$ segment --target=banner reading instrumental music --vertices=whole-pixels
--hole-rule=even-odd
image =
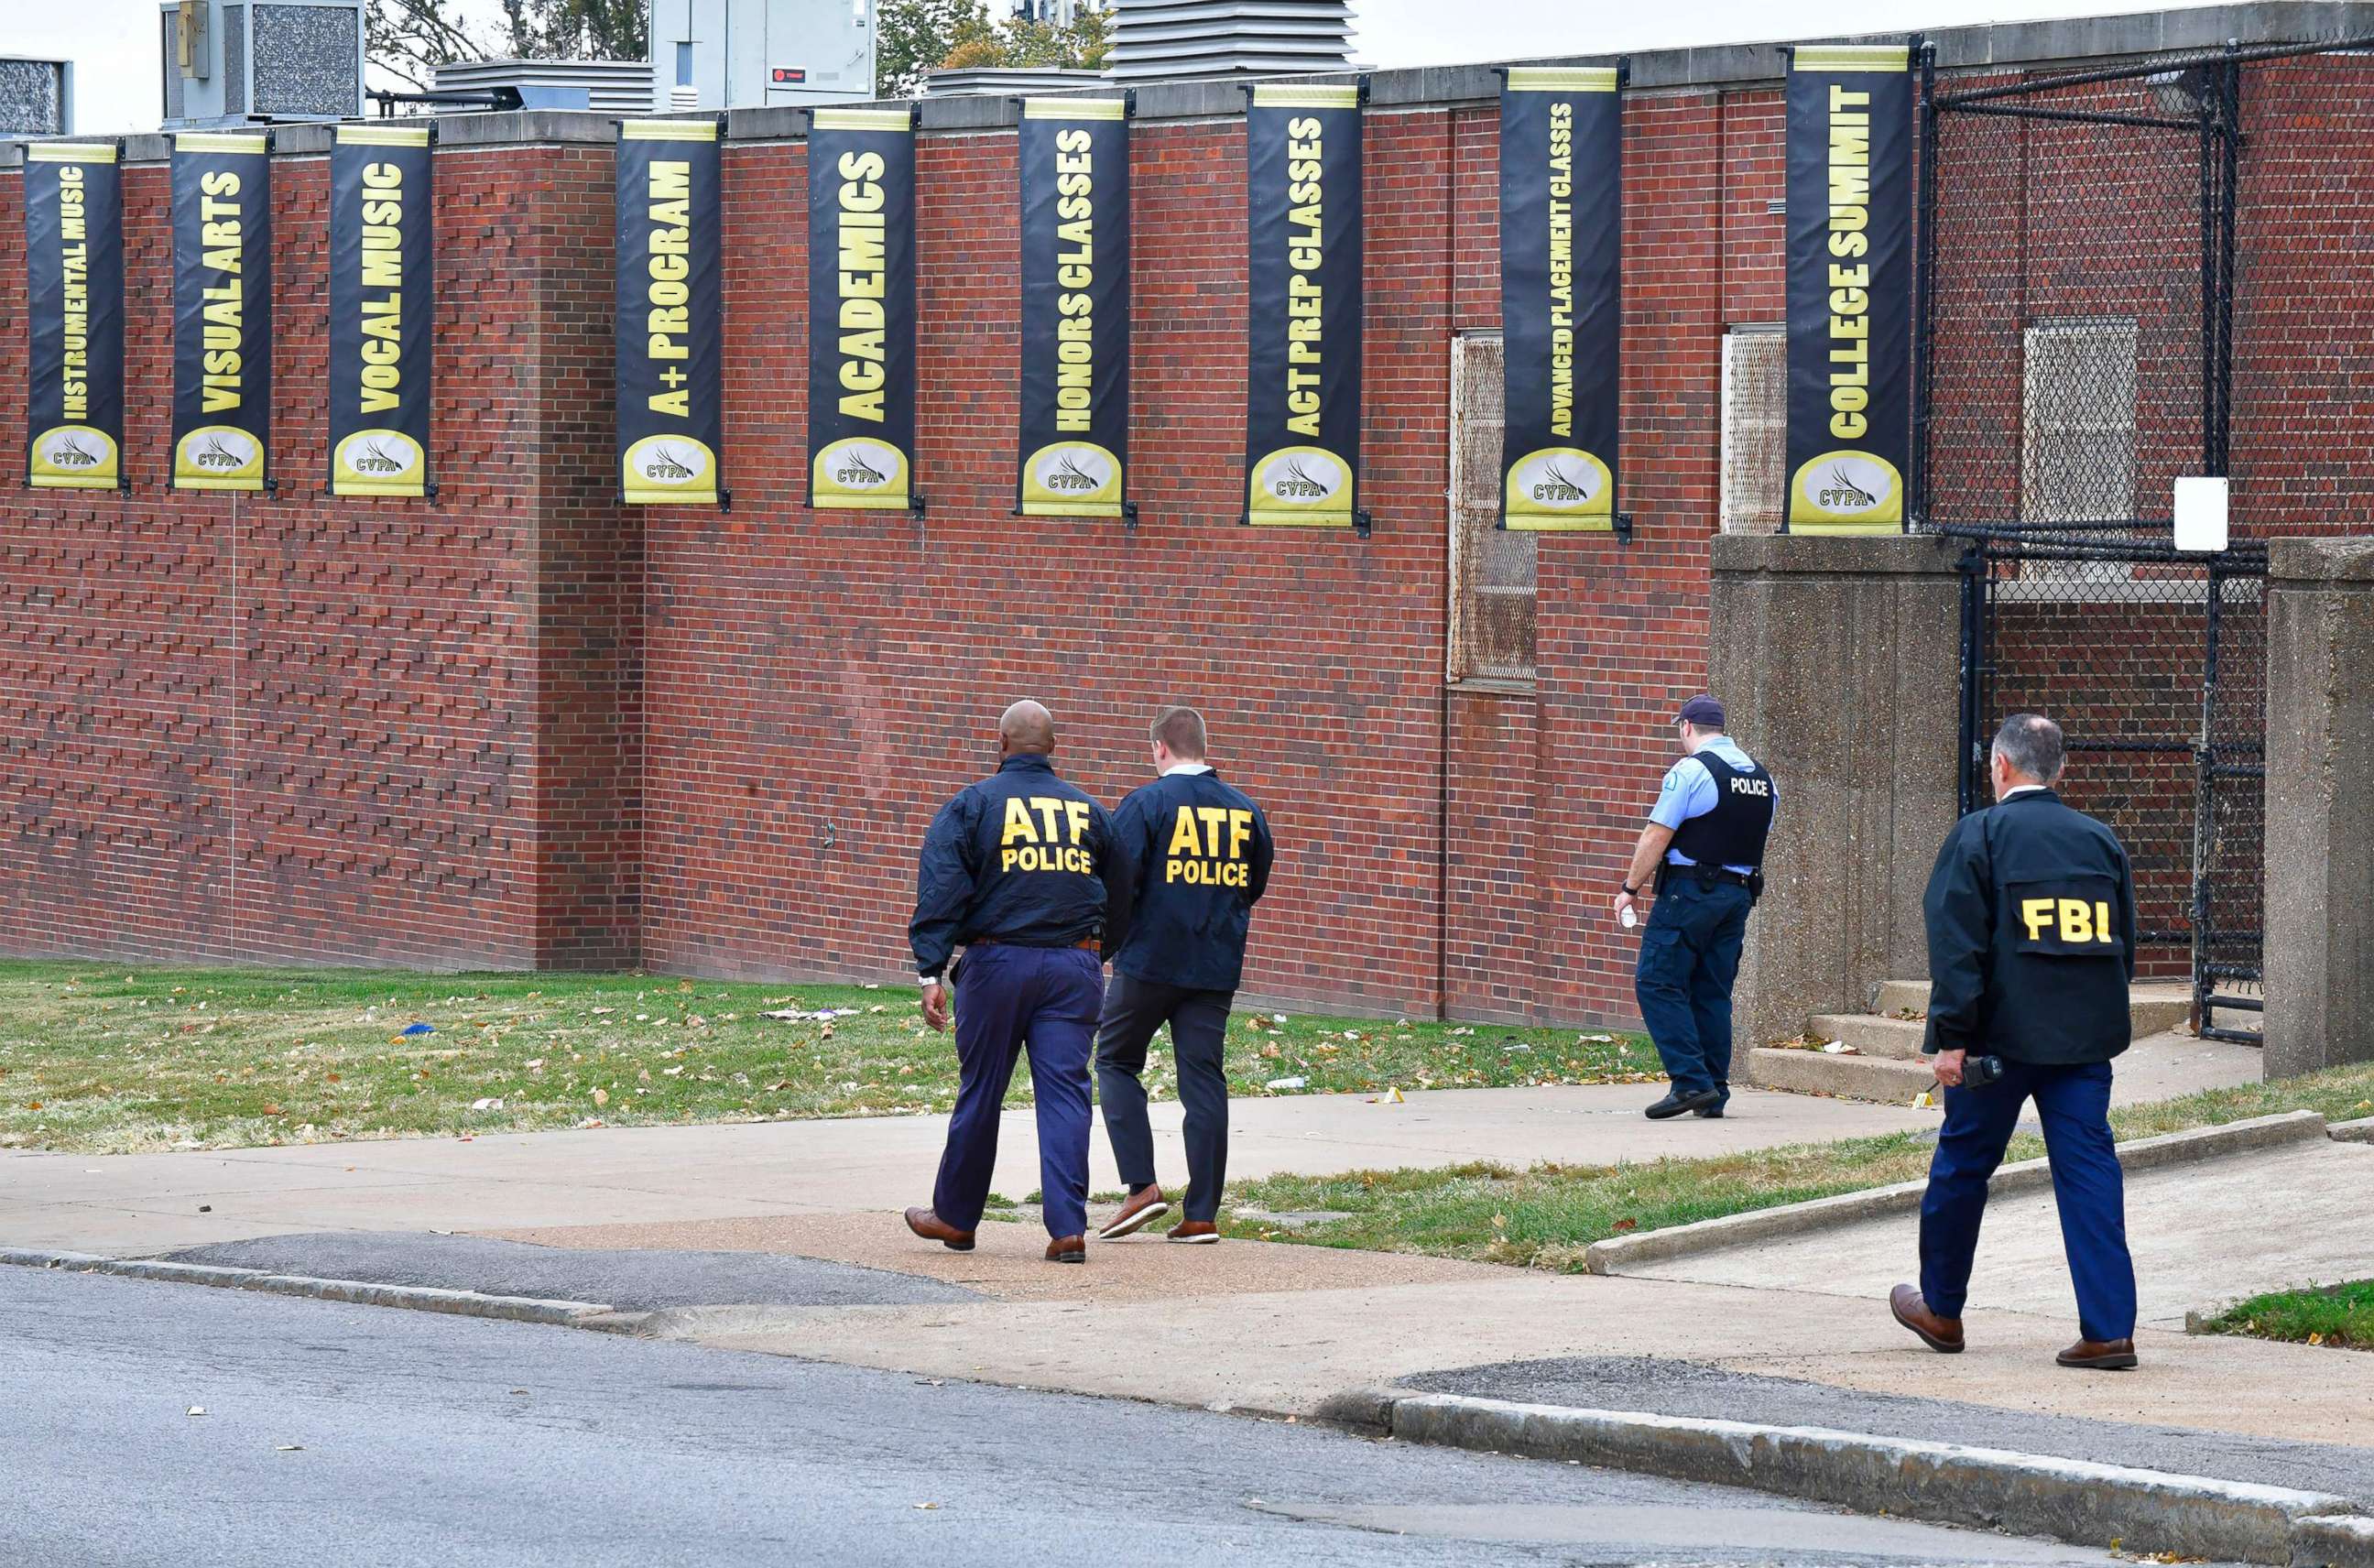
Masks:
[[[119,152],[116,144],[34,144],[27,147],[23,182],[27,239],[29,348],[28,482],[38,489],[114,489],[122,482],[123,361],[123,253]]]

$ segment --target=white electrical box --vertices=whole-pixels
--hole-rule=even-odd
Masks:
[[[875,96],[875,0],[651,0],[650,54],[654,83],[654,112],[676,112],[871,100]]]
[[[2187,552],[2214,553],[2225,550],[2228,544],[2228,481],[2226,477],[2180,477],[2174,479],[2173,528],[2175,549]]]

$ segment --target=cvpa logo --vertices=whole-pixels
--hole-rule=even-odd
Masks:
[[[660,487],[686,488],[704,478],[712,468],[710,454],[702,443],[681,437],[654,437],[637,443],[629,452],[628,462],[631,471],[648,484]]]
[[[343,440],[338,450],[339,462],[348,473],[360,479],[386,483],[400,480],[417,471],[422,465],[422,450],[410,436],[388,430],[361,430]]]
[[[1534,451],[1516,460],[1510,468],[1507,489],[1508,510],[1516,514],[1603,514],[1608,512],[1612,478],[1604,466],[1590,454],[1570,447]]]
[[[61,472],[78,473],[93,471],[109,460],[104,439],[88,430],[62,430],[52,432],[37,449],[37,454],[41,462]]]
[[[1066,449],[1055,454],[1051,462],[1041,467],[1038,481],[1052,493],[1081,495],[1092,493],[1103,488],[1110,476],[1094,456]]]
[[[255,454],[254,443],[241,432],[225,430],[206,433],[194,440],[191,445],[191,463],[201,471],[221,473],[236,472],[250,465]]]
[[[1273,454],[1257,466],[1255,487],[1257,492],[1288,507],[1321,507],[1336,497],[1349,487],[1350,475],[1344,462],[1333,454],[1315,447],[1297,447]]]
[[[1795,477],[1792,521],[1850,523],[1881,525],[1900,523],[1903,517],[1902,482],[1896,467],[1882,458],[1861,452],[1831,452],[1818,455],[1800,466]]]
[[[881,490],[895,482],[899,467],[898,454],[876,443],[854,441],[844,442],[829,456],[828,475],[833,484],[846,489],[864,492]]]

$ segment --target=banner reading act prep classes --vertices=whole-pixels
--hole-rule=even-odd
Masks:
[[[1254,87],[1248,112],[1250,376],[1247,432],[1248,523],[1263,525],[1350,526],[1357,513],[1362,348],[1362,121],[1357,86],[1263,85]]]
[[[329,398],[329,481],[332,494],[343,497],[423,497],[427,491],[431,398],[432,253],[431,149],[429,125],[348,125],[337,127],[331,159],[328,365]]]
[[[809,504],[819,509],[910,510],[915,395],[914,151],[911,112],[820,108],[813,112],[808,145],[809,239]]]
[[[269,140],[262,134],[179,133],[171,154],[174,327],[173,485],[182,489],[260,491],[265,485],[271,384]]]
[[[1801,47],[1794,52],[1786,94],[1788,420],[1786,524],[1803,533],[1900,533],[1905,518],[1905,476],[1910,461],[1910,327],[1914,264],[1912,235],[1913,87],[1907,45]]]
[[[28,481],[35,488],[113,489],[120,483],[123,364],[123,259],[118,148],[112,144],[32,144],[27,148],[23,184],[26,212],[29,352]]]
[[[616,304],[617,435],[622,498],[630,504],[714,504],[721,499],[722,432],[722,330],[720,155],[716,121],[627,121],[621,124],[616,159]]]
[[[1029,516],[1117,517],[1122,514],[1128,434],[1130,267],[1128,143],[1125,104],[1120,100],[1028,100],[1022,109],[1018,149],[1021,200],[1021,406],[1017,509]]]

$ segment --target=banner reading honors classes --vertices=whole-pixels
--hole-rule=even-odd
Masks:
[[[427,495],[433,305],[431,133],[428,125],[347,124],[337,127],[331,159],[328,364],[329,489],[336,496],[421,497]]]
[[[1913,84],[1908,46],[1802,46],[1793,55],[1787,88],[1787,527],[1802,533],[1900,533],[1905,518],[1905,475],[1910,460],[1910,305],[1913,283],[1912,212]]]
[[[1607,531],[1613,528],[1617,474],[1621,307],[1621,95],[1616,68],[1510,68],[1500,100],[1500,257],[1504,351],[1503,522],[1508,528],[1541,531]]]
[[[120,175],[116,145],[36,144],[27,147],[24,174],[29,336],[28,480],[36,488],[112,489],[120,484],[123,368],[123,259]]]
[[[1255,85],[1248,112],[1250,372],[1247,435],[1248,522],[1259,525],[1350,526],[1356,520],[1359,451],[1362,336],[1362,121],[1357,86]]]
[[[616,159],[616,283],[617,434],[622,498],[630,504],[714,504],[721,499],[722,434],[722,260],[719,126],[715,121],[627,121],[621,124]]]
[[[915,379],[914,142],[911,112],[819,108],[813,112],[808,145],[809,235],[809,502],[817,508],[907,510],[911,506]]]
[[[173,484],[178,489],[260,490],[265,488],[271,395],[271,299],[268,136],[263,134],[177,133],[171,164],[174,270]]]
[[[1126,105],[1120,100],[1028,100],[1022,108],[1018,148],[1021,200],[1021,405],[1017,508],[1025,516],[1118,517],[1123,511],[1129,412],[1130,244]]]

